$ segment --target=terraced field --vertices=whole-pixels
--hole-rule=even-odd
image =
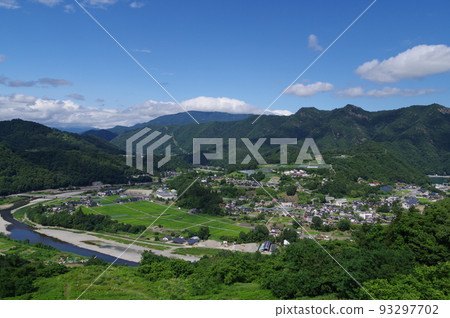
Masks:
[[[202,214],[195,215],[189,214],[187,210],[151,202],[145,201],[134,202],[119,204],[116,203],[106,204],[104,206],[87,208],[83,206],[83,213],[89,213],[102,214],[107,215],[120,222],[136,225],[150,226],[149,225],[159,226],[169,230],[182,231],[186,229],[191,229],[195,230],[203,225],[209,227],[212,239],[220,239],[220,236],[232,236],[237,237],[240,231],[247,232],[251,229],[247,227],[241,226],[232,220],[225,217],[213,216]]]

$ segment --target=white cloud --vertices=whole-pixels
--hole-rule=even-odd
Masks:
[[[354,88],[349,88],[338,92],[337,96],[339,97],[350,98],[368,96],[368,97],[383,98],[393,96],[403,96],[407,97],[412,96],[416,96],[430,94],[440,91],[441,89],[434,88],[412,89],[403,89],[392,87],[385,87],[381,89],[375,89],[365,92],[362,87],[352,87]]]
[[[450,47],[443,45],[419,45],[405,51],[394,57],[381,61],[375,59],[361,65],[356,69],[355,73],[368,80],[380,83],[389,83],[396,82],[402,79],[420,78],[426,76],[450,71]]]
[[[232,113],[257,113],[260,111],[260,107],[250,105],[241,100],[224,97],[209,97],[202,96],[184,101],[180,104],[190,110],[209,111],[216,111]]]
[[[38,2],[47,6],[52,7],[60,3],[61,3],[62,0],[35,0]]]
[[[135,49],[133,50],[134,52],[145,53],[150,54],[152,51],[148,49]]]
[[[64,12],[68,13],[72,13],[75,12],[75,7],[71,4],[66,4],[68,5],[64,5]]]
[[[2,54],[0,54],[0,63],[5,62],[7,58],[7,56]]]
[[[96,7],[101,7],[101,8],[115,4],[118,0],[85,0],[85,3],[91,6]]]
[[[0,8],[11,9],[16,9],[21,8],[16,0],[0,0]]]
[[[338,97],[360,97],[365,95],[364,89],[361,87],[351,87],[353,88],[348,88],[344,90],[339,91],[338,93]]]
[[[4,120],[16,118],[21,118],[27,120],[37,121],[44,124],[61,127],[89,126],[99,128],[108,128],[117,125],[129,126],[151,120],[159,116],[183,112],[182,108],[174,102],[164,102],[149,100],[125,109],[117,109],[93,107],[84,107],[71,100],[63,100],[43,98],[39,98],[32,96],[18,95],[4,96],[0,95],[0,117]],[[217,98],[200,96],[189,100],[183,101],[181,104],[189,110],[210,111],[219,111],[231,113],[245,113],[260,114],[263,110],[259,107],[250,105],[240,100],[223,97]],[[268,111],[267,114],[288,115],[293,114],[285,110]]]
[[[322,51],[323,49],[318,43],[318,37],[316,35],[312,34],[311,33],[308,37],[308,48],[310,48],[317,51]]]
[[[367,96],[369,96],[381,98],[388,97],[396,95],[405,96],[416,96],[430,94],[439,91],[439,89],[432,88],[422,89],[402,89],[390,87],[384,87],[383,89],[375,90],[371,90],[367,92]]]
[[[335,88],[332,84],[324,82],[317,82],[315,83],[306,85],[302,84],[296,84],[292,86],[286,90],[285,94],[289,94],[294,95],[301,97],[309,97],[316,94],[320,92],[324,92],[333,90]]]
[[[130,5],[131,8],[136,9],[141,8],[145,6],[145,3],[141,2],[133,1],[135,2],[131,2]]]

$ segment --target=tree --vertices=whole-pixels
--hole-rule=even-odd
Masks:
[[[288,196],[292,196],[296,194],[297,190],[297,187],[294,185],[290,185],[286,187],[285,186],[285,191]]]
[[[202,240],[207,240],[210,235],[210,231],[208,226],[201,226],[198,231],[197,236]]]
[[[346,231],[350,230],[350,227],[351,223],[349,219],[345,218],[344,219],[340,219],[337,226],[340,231]]]
[[[322,217],[316,216],[315,215],[312,219],[312,223],[311,228],[313,228],[317,230],[320,230],[322,226],[323,222],[321,218]]]
[[[265,178],[265,174],[261,171],[257,171],[257,172],[249,176],[250,181],[251,180],[253,179],[259,182],[260,181],[261,181]]]

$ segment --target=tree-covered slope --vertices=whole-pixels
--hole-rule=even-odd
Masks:
[[[95,181],[102,181],[106,183],[115,183],[126,182],[132,170],[124,164],[123,152],[113,145],[93,136],[82,136],[57,130],[32,122],[17,120],[0,122],[0,194],[16,193],[23,191],[67,186],[72,185],[87,185]]]

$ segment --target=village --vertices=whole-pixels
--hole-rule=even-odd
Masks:
[[[204,174],[198,181],[205,187],[216,189],[220,192],[224,185],[239,189],[235,197],[223,195],[223,201],[220,205],[224,212],[224,219],[235,221],[247,228],[253,229],[258,225],[263,225],[269,229],[269,239],[259,243],[259,251],[263,253],[272,253],[278,245],[288,245],[290,241],[280,240],[284,229],[294,229],[300,238],[324,240],[337,239],[351,239],[350,227],[366,223],[387,225],[395,218],[394,207],[406,210],[412,209],[423,210],[424,204],[444,199],[443,195],[412,184],[398,183],[391,185],[384,185],[373,181],[368,184],[380,193],[369,198],[337,198],[330,196],[321,197],[312,195],[309,203],[299,202],[297,195],[289,196],[282,192],[280,182],[285,176],[289,177],[296,194],[311,192],[302,186],[301,180],[312,177],[304,170],[296,169],[280,171],[266,169],[264,176],[270,172],[270,176],[258,181],[250,176],[255,175],[255,170],[240,170],[238,177],[227,175],[209,167],[205,167],[196,172]],[[47,206],[47,215],[64,211],[72,213],[81,205],[89,209],[97,207],[104,207],[142,201],[152,202],[161,206],[167,206],[177,200],[177,191],[169,186],[171,180],[179,175],[176,171],[170,171],[159,181],[130,187],[126,186],[117,187],[109,185],[100,185],[99,190],[80,197]],[[202,245],[203,241],[198,235],[177,231],[167,226],[154,228],[164,234],[161,241],[191,247]],[[221,237],[218,247],[225,248],[236,244],[236,239]],[[267,195],[261,195],[254,189],[271,189],[272,193],[279,193],[278,198],[272,197],[267,191]],[[206,212],[193,208],[186,212],[191,215],[199,215]],[[447,191],[449,186],[441,185],[439,189]],[[123,215],[110,215],[119,220]],[[340,224],[347,223],[346,227]]]

